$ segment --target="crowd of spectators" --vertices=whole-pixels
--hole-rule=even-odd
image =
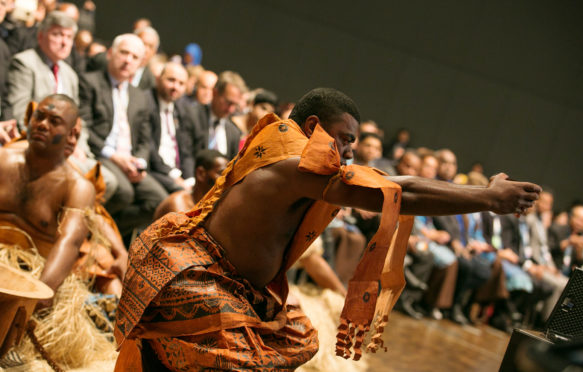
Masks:
[[[83,174],[99,162],[106,187],[102,203],[115,220],[127,246],[140,230],[153,221],[155,211],[168,196],[177,192],[188,193],[203,181],[209,188],[218,175],[212,172],[213,159],[197,162],[203,150],[214,150],[228,161],[236,155],[257,120],[272,112],[286,118],[294,104],[279,102],[275,93],[263,88],[249,89],[241,75],[232,71],[215,72],[203,67],[199,45],[189,44],[182,55],[159,54],[160,36],[149,20],[140,18],[127,33],[118,36],[109,44],[96,39],[94,20],[95,4],[87,0],[80,10],[74,4],[44,0],[32,11],[21,11],[9,0],[0,0],[0,144],[16,140],[24,130],[28,101],[38,101],[53,93],[66,94],[78,104],[82,125],[75,150],[69,159]],[[563,289],[572,268],[583,264],[583,204],[574,204],[567,216],[553,216],[553,193],[546,188],[535,207],[521,216],[499,216],[488,212],[454,216],[416,217],[406,259],[407,285],[397,307],[412,317],[450,318],[457,323],[486,322],[506,330],[518,324],[533,326],[545,320]],[[359,140],[354,144],[354,163],[377,167],[392,176],[419,176],[463,184],[488,185],[488,178],[480,164],[475,164],[467,174],[458,173],[456,155],[449,149],[434,150],[424,147],[412,148],[408,129],[398,129],[393,140],[386,140],[383,131],[373,120],[361,123]],[[379,215],[368,211],[344,209],[336,217],[323,236],[323,254],[342,284],[335,284],[336,289],[346,286],[368,241],[378,227]],[[198,188],[196,200],[203,196]]]

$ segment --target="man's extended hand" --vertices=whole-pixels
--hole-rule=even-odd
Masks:
[[[521,214],[526,210],[531,207],[538,198],[542,189],[537,185],[532,183],[511,181],[506,174],[500,173],[490,178],[488,188],[493,194],[491,210],[498,214],[505,214],[516,213]]]
[[[131,183],[137,183],[144,179],[147,173],[143,170],[138,169],[138,159],[130,155],[116,153],[111,156],[110,160],[116,164],[126,175]]]
[[[3,145],[9,142],[13,139],[19,136],[16,120],[12,119],[13,120],[4,121],[0,122],[0,144]]]

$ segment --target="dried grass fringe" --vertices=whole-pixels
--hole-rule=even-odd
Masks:
[[[66,370],[76,369],[102,371],[113,370],[117,354],[112,333],[105,333],[97,329],[87,313],[85,302],[92,293],[85,282],[72,273],[65,280],[56,293],[52,307],[32,316],[38,322],[35,332],[36,336],[53,360]],[[38,279],[44,266],[44,259],[35,248],[24,250],[16,246],[0,244],[0,261],[15,268],[28,267],[32,276]],[[28,337],[24,337],[20,345],[16,346],[16,351],[26,364],[19,367],[7,369],[7,371],[34,371],[51,370],[47,363],[41,359]],[[105,317],[104,321],[109,322]]]

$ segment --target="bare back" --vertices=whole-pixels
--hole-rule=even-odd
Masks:
[[[254,171],[239,183],[226,190],[223,197],[206,222],[206,228],[225,250],[229,260],[244,277],[257,287],[263,287],[272,280],[279,270],[286,250],[305,213],[313,201],[300,191],[300,180],[294,177],[299,159],[286,160]],[[326,183],[326,177],[316,176],[322,178],[322,186]]]

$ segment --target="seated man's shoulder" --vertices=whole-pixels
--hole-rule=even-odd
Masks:
[[[28,49],[14,55],[12,58],[13,61],[19,61],[23,63],[28,63],[34,60],[41,60],[41,58],[35,49]]]
[[[89,199],[94,199],[95,195],[95,188],[93,184],[82,176],[82,175],[69,164],[66,161],[61,168],[66,176],[68,187],[68,193],[76,193],[83,194],[77,196],[83,196]]]
[[[105,80],[105,75],[103,71],[98,70],[96,71],[87,72],[81,75],[82,80],[85,82],[95,86],[99,84],[101,80]]]
[[[4,173],[16,168],[19,164],[25,164],[25,149],[20,147],[0,147],[0,168],[5,177],[7,173]]]
[[[170,195],[160,204],[156,210],[154,215],[154,219],[158,219],[168,213],[175,212],[185,212],[193,208],[195,204],[190,193],[184,190],[180,190],[175,192]]]

